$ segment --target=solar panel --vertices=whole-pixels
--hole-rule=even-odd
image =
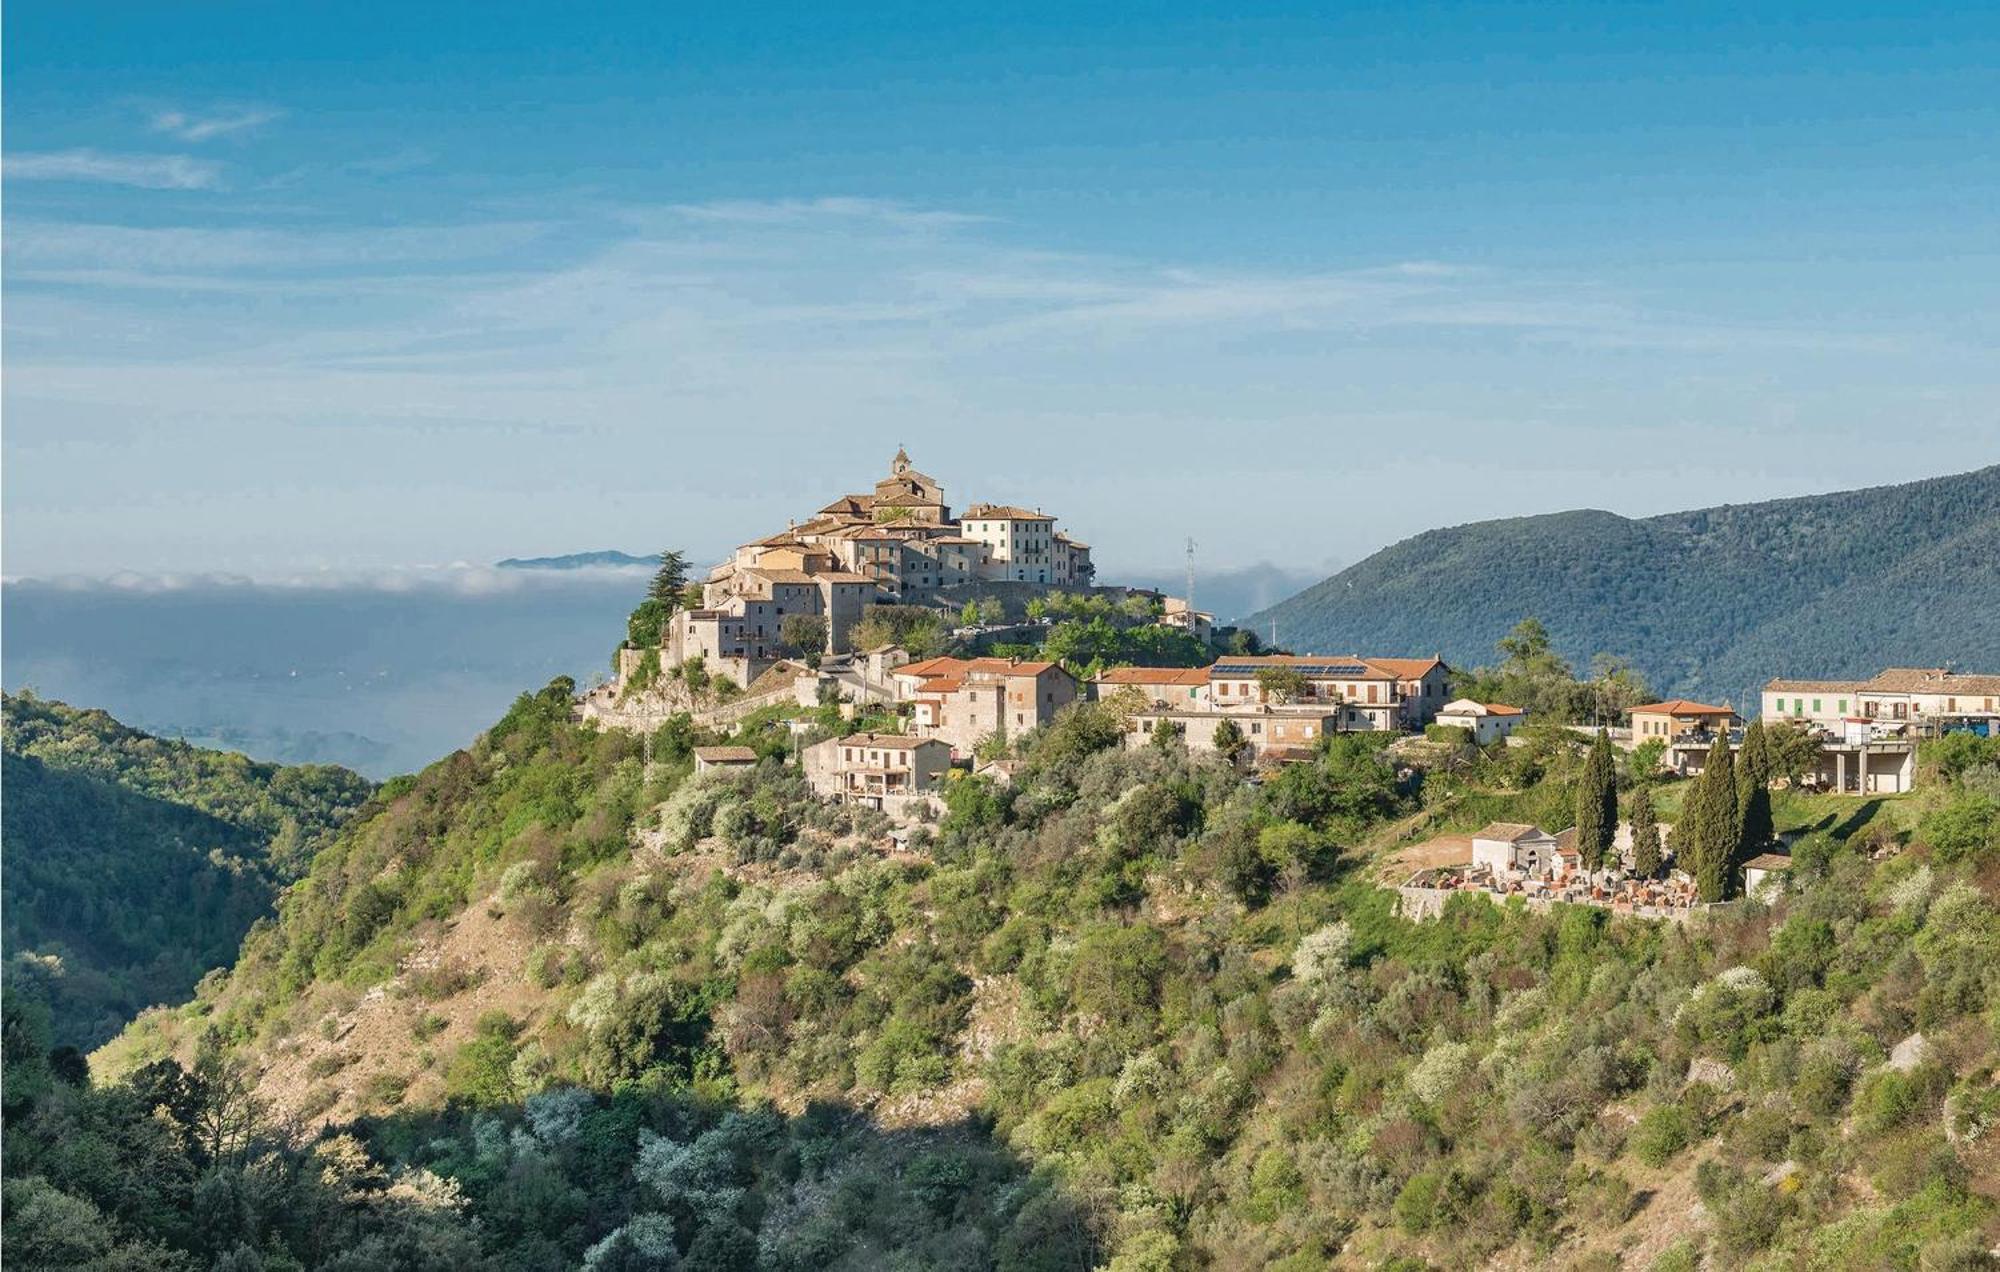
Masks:
[[[1362,665],[1341,663],[1312,663],[1269,665],[1233,664],[1219,662],[1213,667],[1212,676],[1253,676],[1262,671],[1277,666],[1287,667],[1309,677],[1360,677],[1370,675],[1369,669]]]

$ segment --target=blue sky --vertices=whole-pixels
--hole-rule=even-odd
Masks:
[[[1038,502],[1057,511],[1112,569],[1170,563],[1190,533],[1213,564],[1342,562],[1433,524],[1586,505],[1634,514],[1915,478],[2000,461],[2000,15],[1971,6],[1234,6],[849,6],[74,4],[20,1],[5,7],[6,574],[206,569],[264,575],[678,542],[708,554],[871,479],[900,441],[957,496]]]

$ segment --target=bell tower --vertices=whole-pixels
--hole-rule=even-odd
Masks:
[[[912,464],[905,449],[900,444],[891,464],[891,474],[898,477],[910,469]]]

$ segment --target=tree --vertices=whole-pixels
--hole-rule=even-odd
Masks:
[[[1642,785],[1651,783],[1656,777],[1661,767],[1666,749],[1666,742],[1664,738],[1652,737],[1637,743],[1629,754],[1629,772],[1634,784]]]
[[[1005,610],[1001,601],[994,597],[986,597],[979,600],[977,609],[978,621],[987,625],[1001,625],[1005,620]]]
[[[1502,671],[1513,671],[1523,674],[1535,674],[1559,665],[1565,675],[1569,668],[1552,652],[1550,635],[1546,627],[1538,618],[1527,616],[1518,621],[1508,634],[1497,641],[1497,649],[1505,658]]]
[[[1170,752],[1181,749],[1183,741],[1181,727],[1176,721],[1161,719],[1155,724],[1150,740],[1154,747],[1164,752]]]
[[[1693,875],[1700,898],[1707,903],[1724,900],[1731,894],[1740,833],[1733,757],[1726,731],[1719,731],[1683,810],[1684,835],[1677,835],[1688,858],[1683,868]]]
[[[1294,702],[1305,694],[1309,684],[1303,674],[1294,667],[1285,664],[1261,668],[1256,674],[1256,679],[1264,698],[1282,703]]]
[[[968,599],[961,608],[959,619],[960,625],[966,627],[973,627],[978,625],[980,621],[980,608],[976,599]]]
[[[1783,777],[1793,786],[1798,785],[1806,773],[1817,769],[1822,748],[1819,738],[1801,722],[1779,721],[1766,724],[1764,730],[1765,746],[1771,778]]]
[[[1653,700],[1642,675],[1633,668],[1628,660],[1600,652],[1591,659],[1589,689],[1594,719],[1600,722],[1618,720],[1633,706]]]
[[[661,562],[648,589],[648,599],[660,603],[670,613],[681,604],[688,581],[688,567],[686,555],[683,551],[670,549],[661,552]]]
[[[1224,719],[1217,723],[1213,731],[1212,742],[1215,750],[1226,759],[1234,761],[1243,749],[1246,739],[1239,725],[1234,720]]]
[[[628,631],[627,642],[630,647],[640,649],[651,649],[661,646],[665,625],[671,614],[671,607],[655,599],[649,598],[640,603],[628,617]]]
[[[1738,764],[1737,787],[1739,830],[1739,860],[1755,855],[1773,838],[1774,830],[1769,786],[1773,777],[1774,758],[1769,748],[1767,731],[1761,720],[1751,723],[1745,730]]]
[[[824,618],[816,614],[794,613],[783,616],[779,625],[779,636],[782,644],[804,659],[810,667],[817,668],[828,641],[828,627]]]
[[[1601,728],[1591,746],[1575,796],[1576,842],[1583,868],[1588,871],[1600,870],[1613,842],[1617,819],[1617,806],[1615,765],[1607,733]]]
[[[1662,850],[1660,830],[1653,805],[1649,785],[1640,785],[1633,794],[1630,820],[1632,843],[1632,872],[1642,878],[1653,878],[1659,874],[1662,863]]]

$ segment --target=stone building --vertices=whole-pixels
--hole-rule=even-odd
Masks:
[[[893,807],[896,801],[939,792],[951,762],[950,747],[940,740],[895,734],[857,733],[828,740],[807,748],[801,755],[801,765],[810,786],[821,797],[865,804],[878,808]]]

